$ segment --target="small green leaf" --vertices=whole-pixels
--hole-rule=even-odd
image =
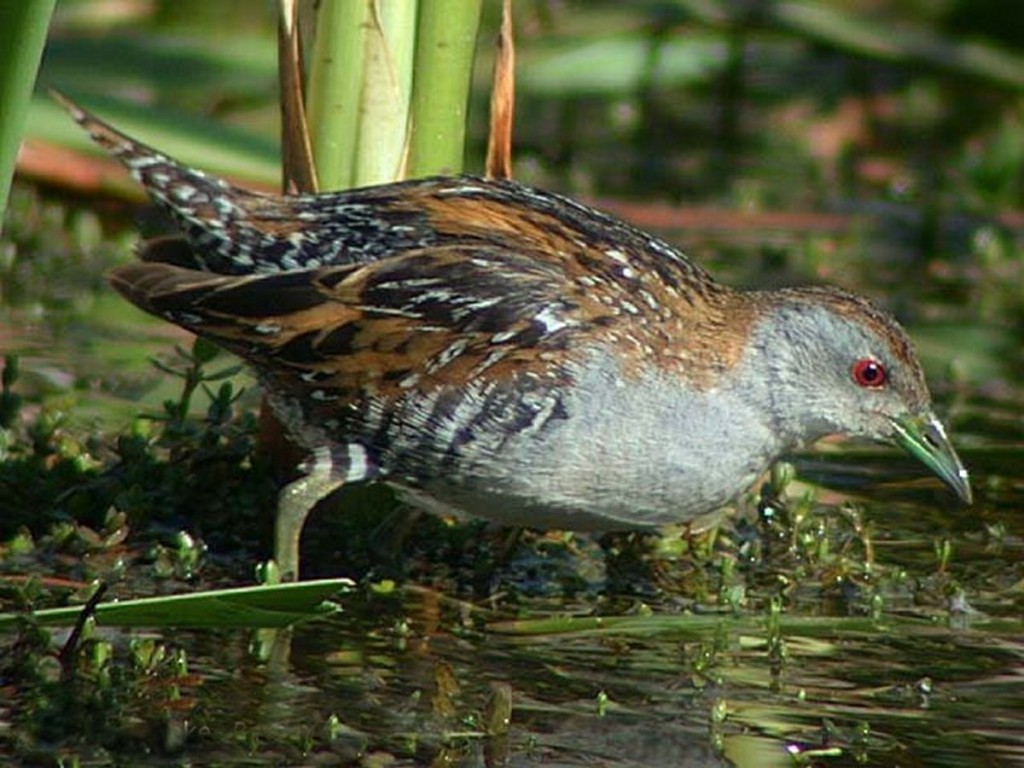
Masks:
[[[340,608],[328,599],[351,589],[354,583],[346,578],[283,584],[270,587],[260,586],[102,603],[95,608],[95,624],[104,626],[218,628],[230,627],[239,628],[282,627],[335,612]],[[70,626],[76,621],[82,609],[77,607],[46,609],[33,612],[31,618],[47,626]],[[15,626],[24,614],[0,613],[0,627]]]

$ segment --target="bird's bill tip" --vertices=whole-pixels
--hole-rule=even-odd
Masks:
[[[895,441],[926,466],[951,488],[965,504],[971,504],[973,499],[969,476],[947,435],[942,424],[934,414],[929,411],[919,414],[910,414],[891,420],[895,431]]]

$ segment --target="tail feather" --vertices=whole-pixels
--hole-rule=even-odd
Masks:
[[[205,268],[186,238],[176,235],[168,235],[166,236],[158,237],[139,243],[136,248],[136,254],[142,262],[156,262],[170,264],[188,269],[199,270]]]
[[[182,317],[188,315],[188,302],[184,297],[190,293],[206,294],[231,278],[160,262],[138,262],[119,266],[109,272],[107,278],[112,287],[126,299],[148,313],[167,319],[194,331],[199,331],[199,322],[182,322]]]
[[[50,94],[90,136],[95,142],[119,160],[155,201],[186,220],[198,203],[218,197],[255,194],[233,186],[222,180],[186,166],[173,158],[129,136],[87,110],[62,93],[51,89]]]
[[[82,107],[62,93],[51,90],[51,95],[90,136],[95,142],[119,160],[155,203],[171,216],[185,234],[194,251],[193,263],[206,270],[228,274],[241,274],[253,271],[252,248],[246,246],[250,206],[268,200],[268,196],[239,188],[221,179],[192,168],[122,132]]]
[[[146,145],[133,139],[79,105],[68,96],[54,89],[50,89],[48,94],[67,111],[74,121],[84,129],[96,143],[123,162],[126,167],[134,173],[134,168],[154,162],[158,160],[167,163],[175,163],[169,157]]]

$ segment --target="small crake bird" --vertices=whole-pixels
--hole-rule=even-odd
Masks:
[[[295,576],[298,540],[307,509],[318,494],[341,483],[384,481],[421,508],[468,513],[515,526],[602,530],[646,528],[694,519],[732,501],[784,452],[827,435],[840,434],[893,442],[910,451],[969,504],[969,478],[936,416],[913,345],[895,320],[862,298],[828,286],[742,292],[721,285],[674,247],[588,206],[520,184],[465,176],[428,178],[336,193],[276,197],[247,191],[185,166],[125,135],[63,98],[75,120],[121,162],[180,227],[185,238],[156,240],[141,247],[142,262],[116,268],[109,280],[132,304],[221,344],[253,365],[278,416],[297,442],[317,456],[315,482],[288,491],[303,501],[300,511],[279,514],[278,532],[284,570]]]

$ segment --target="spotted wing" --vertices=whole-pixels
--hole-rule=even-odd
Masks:
[[[160,262],[133,264],[115,269],[110,278],[114,287],[136,305],[218,343],[253,362],[281,388],[314,392],[321,399],[340,399],[461,383],[483,374],[501,377],[526,368],[547,376],[557,369],[545,353],[570,348],[573,332],[596,319],[586,297],[567,282],[559,264],[530,253],[515,253],[490,247],[452,247],[411,253],[366,265],[354,265],[249,276],[221,276]]]

